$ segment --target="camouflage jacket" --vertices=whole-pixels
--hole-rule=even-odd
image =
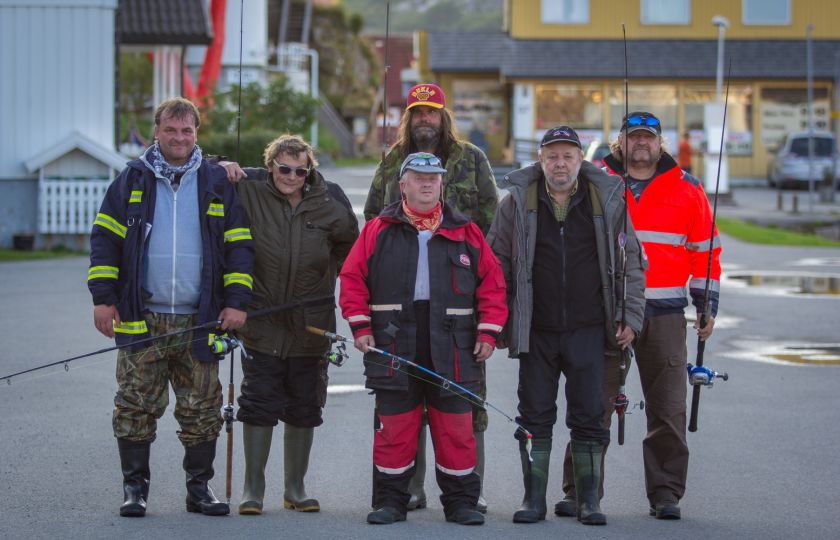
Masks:
[[[454,206],[477,225],[486,236],[498,207],[498,194],[493,173],[485,154],[477,147],[467,142],[459,142],[451,146],[445,166],[447,171],[443,177],[445,202]],[[377,168],[364,208],[364,216],[366,221],[378,216],[382,209],[400,198],[399,181],[399,168],[403,159],[398,148],[392,148]],[[383,177],[387,178],[384,205],[382,183]]]

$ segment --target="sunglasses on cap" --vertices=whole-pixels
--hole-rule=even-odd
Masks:
[[[420,166],[442,167],[442,163],[440,159],[436,156],[432,154],[421,154],[416,156],[407,163],[404,167],[415,166],[422,167]]]
[[[310,170],[309,168],[300,167],[296,168],[293,168],[287,165],[279,163],[275,160],[272,160],[274,164],[277,168],[280,173],[284,175],[288,175],[293,171],[296,176],[300,178],[305,178],[309,174]]]
[[[634,127],[645,126],[656,127],[660,126],[660,121],[656,117],[648,115],[642,114],[635,114],[630,116],[626,119],[625,124],[628,127]]]

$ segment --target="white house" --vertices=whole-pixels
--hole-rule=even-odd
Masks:
[[[36,234],[38,245],[46,241],[67,242],[65,235],[86,234],[92,222],[91,208],[97,208],[106,187],[126,161],[114,149],[114,86],[115,16],[118,0],[0,0],[0,155],[0,246],[9,247],[16,234]],[[69,237],[72,246],[79,241]]]

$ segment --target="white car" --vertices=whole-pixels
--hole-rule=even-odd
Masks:
[[[769,163],[767,177],[770,187],[801,187],[808,188],[809,179],[813,179],[816,185],[823,181],[827,172],[833,167],[835,155],[838,151],[833,133],[822,131],[813,131],[813,149],[814,153],[813,166],[809,165],[809,132],[798,132],[788,134],[774,156]]]

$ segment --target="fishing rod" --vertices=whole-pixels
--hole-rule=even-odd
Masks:
[[[213,320],[191,327],[155,336],[140,339],[129,344],[108,347],[91,352],[38,366],[0,377],[0,381],[4,380],[10,385],[13,378],[22,375],[55,366],[64,365],[66,370],[70,370],[68,364],[73,361],[117,350],[126,349],[199,330],[208,330],[218,327],[222,322],[218,320]],[[248,313],[248,318],[255,318],[296,308],[314,306],[335,302],[334,296],[326,296],[311,299],[295,301],[254,311]],[[215,341],[210,343],[212,350],[231,346],[225,342],[225,336],[216,336]]]
[[[236,338],[231,339],[228,393],[228,402],[223,408],[223,418],[227,438],[226,445],[226,485],[225,494],[228,505],[230,504],[232,489],[233,439],[234,405],[235,388],[234,381],[234,369],[235,349],[240,348],[240,364],[246,358],[250,358],[241,341]],[[240,0],[240,10],[239,71],[237,114],[237,126],[236,161],[240,162],[241,114],[242,88],[243,41],[244,0]]]
[[[404,366],[409,366],[439,381],[441,388],[461,397],[472,404],[485,409],[491,409],[498,413],[515,425],[517,430],[522,432],[525,437],[529,458],[532,462],[530,455],[533,436],[529,431],[518,423],[514,418],[468,389],[428,368],[393,353],[368,345],[368,350],[390,359],[390,367],[396,371],[402,370],[405,374]],[[325,337],[334,342],[353,343],[353,340],[332,332],[308,325],[305,329],[314,334]]]
[[[384,166],[386,155],[388,151],[387,122],[388,109],[387,88],[388,73],[390,68],[389,61],[389,48],[390,16],[390,2],[386,2],[386,30],[384,48],[383,79],[382,85],[383,93],[383,108],[382,131],[381,141],[382,141],[381,159],[380,163],[382,167],[382,176],[381,180],[382,184],[381,190],[382,194],[382,201],[381,205],[383,209],[386,204],[386,194],[387,180],[384,173],[385,171]]]
[[[722,161],[725,149],[725,131],[729,92],[731,79],[731,57],[728,66],[726,89],[721,130],[720,149],[715,188],[709,246],[706,280],[703,299],[703,309],[698,326],[701,329],[705,327],[711,317],[711,279],[713,258],[714,242],[716,235],[716,217]],[[727,372],[719,373],[704,366],[705,341],[698,336],[696,364],[687,363],[687,369],[689,382],[693,387],[689,426],[688,430],[695,433],[698,428],[698,422],[700,391],[702,386],[712,387],[716,377],[727,381],[729,377]]]
[[[623,167],[624,203],[623,230],[619,235],[619,265],[621,269],[622,290],[621,305],[621,316],[620,329],[622,333],[626,326],[627,279],[626,270],[626,247],[628,226],[629,204],[628,198],[631,194],[629,188],[627,166],[627,151],[628,147],[627,134],[626,130],[623,138],[624,146],[622,154]],[[623,446],[625,437],[625,418],[629,400],[626,394],[626,379],[629,365],[636,357],[631,343],[620,351],[619,370],[619,387],[613,401],[614,408],[618,419],[618,444]],[[624,52],[624,79],[625,123],[629,114],[629,76],[626,31],[624,23],[621,24],[622,29]]]

